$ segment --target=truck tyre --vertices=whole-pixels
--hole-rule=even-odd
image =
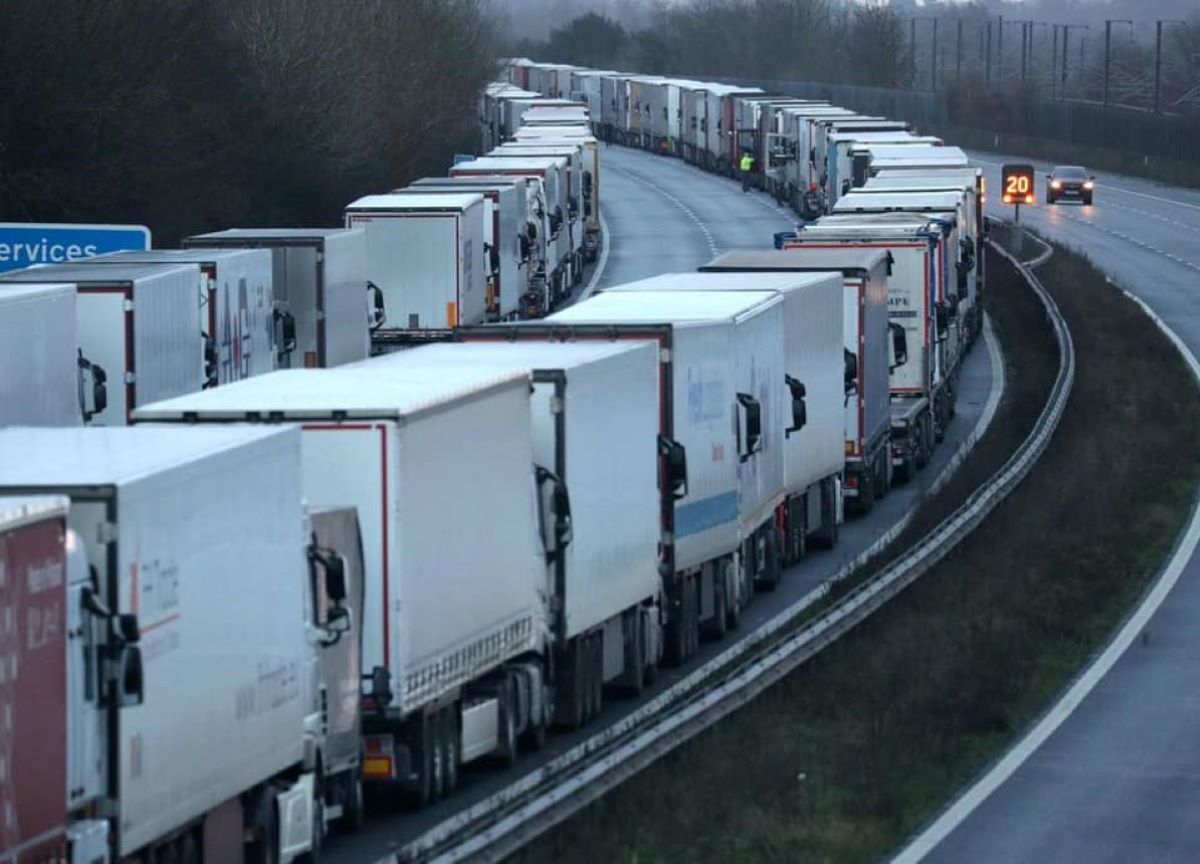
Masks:
[[[506,768],[511,767],[516,763],[518,756],[518,741],[516,717],[517,708],[514,688],[512,680],[507,678],[498,696],[499,700],[499,740],[496,752],[501,765]]]
[[[457,703],[452,703],[443,710],[444,777],[444,794],[449,795],[457,789],[459,778],[460,756],[460,739],[458,726]]]
[[[876,458],[877,472],[876,495],[877,500],[883,499],[887,494],[890,489],[891,484],[890,457],[889,459],[890,451],[886,443]]]
[[[325,830],[324,802],[321,782],[315,778],[320,778],[323,773],[318,760],[318,766],[314,780],[314,789],[312,811],[312,819],[310,849],[298,859],[306,864],[320,864],[321,856],[321,848],[324,842]]]
[[[590,649],[589,702],[590,706],[589,719],[593,719],[601,713],[603,701],[603,645],[601,633],[595,633],[589,638]]]
[[[420,727],[416,758],[416,778],[415,799],[418,807],[424,807],[433,803],[436,799],[435,782],[434,784],[436,739],[435,722],[427,715],[423,713],[419,721]]]
[[[276,803],[273,799],[272,789],[268,786],[259,793],[268,797],[261,808],[262,814],[256,827],[257,839],[245,849],[244,861],[248,864],[276,864],[279,860],[279,823]]]
[[[339,831],[347,834],[360,832],[365,822],[365,797],[361,769],[356,769],[344,782],[344,788],[342,792],[342,799],[343,813],[338,825]]]
[[[707,624],[705,630],[705,635],[711,639],[716,640],[723,639],[727,629],[728,607],[729,606],[727,584],[723,567],[717,567],[713,580],[713,616]]]
[[[586,721],[586,700],[588,665],[586,658],[585,640],[579,636],[569,641],[567,662],[570,670],[570,679],[565,693],[560,689],[558,695],[559,700],[566,700],[566,704],[561,705],[556,720],[561,724],[573,729],[581,727]]]
[[[864,470],[859,478],[859,485],[858,508],[860,514],[865,515],[871,512],[873,508],[875,500],[875,495],[874,470]]]
[[[699,651],[700,633],[700,622],[701,604],[700,600],[701,580],[697,573],[691,577],[689,594],[690,606],[689,650],[688,657],[694,656]]]
[[[631,696],[638,696],[643,692],[645,681],[645,671],[647,664],[647,653],[643,633],[641,608],[636,607],[623,613],[622,627],[624,638],[625,690]]]
[[[179,858],[180,864],[202,864],[202,861],[199,850],[199,845],[197,841],[195,831],[192,830],[187,832],[180,841],[179,854]]]
[[[681,665],[686,658],[686,634],[687,628],[685,611],[687,606],[686,591],[682,595],[680,604],[673,619],[663,628],[664,638],[664,660],[668,665],[675,666]]]
[[[780,575],[780,568],[778,542],[778,534],[773,524],[769,527],[761,530],[762,554],[762,568],[756,579],[756,584],[762,587],[765,591],[774,592],[778,586]]]
[[[440,710],[435,712],[430,722],[431,730],[431,754],[432,758],[431,783],[432,801],[440,800],[446,793],[445,758],[446,747],[443,714]]]

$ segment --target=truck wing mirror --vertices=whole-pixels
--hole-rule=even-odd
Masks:
[[[95,416],[104,412],[107,407],[107,375],[102,367],[84,358],[81,349],[77,349],[78,381],[79,399],[82,418],[85,423],[91,420]]]
[[[799,430],[805,426],[807,422],[806,395],[806,387],[802,382],[790,376],[785,375],[785,381],[790,391],[792,403],[792,425],[785,430],[785,437],[790,437],[791,433]]]
[[[276,336],[277,356],[281,359],[287,356],[296,348],[296,331],[295,318],[290,312],[279,309],[275,309],[273,314],[276,327]]]
[[[204,372],[205,382],[202,389],[207,389],[217,386],[218,382],[219,355],[214,338],[202,332],[204,357]]]
[[[535,465],[535,476],[539,500],[539,519],[542,527],[543,543],[548,564],[559,560],[572,539],[572,528],[569,497],[565,483],[556,475],[547,469]]]
[[[847,395],[857,390],[858,368],[858,359],[856,354],[844,348],[844,390]]]
[[[762,449],[762,415],[760,402],[751,395],[746,393],[737,393],[737,401],[743,410],[744,418],[744,436],[742,435],[743,425],[738,423],[740,461],[745,462]]]
[[[937,335],[939,339],[944,339],[947,333],[949,325],[949,315],[948,308],[946,303],[937,303],[935,307],[935,322]]]
[[[139,647],[135,645],[126,645],[118,649],[116,691],[115,696],[117,707],[129,707],[142,704],[144,700],[144,671],[142,655]]]
[[[140,642],[140,631],[137,616],[132,614],[119,614],[112,618],[115,635],[122,643],[130,645]]]
[[[889,368],[893,370],[906,364],[907,360],[907,336],[906,331],[902,325],[893,322],[889,322],[889,329],[891,332],[892,362]]]
[[[367,289],[371,299],[372,311],[369,322],[369,329],[373,331],[379,329],[387,320],[384,295],[382,289],[372,281],[367,281]]]
[[[325,592],[329,600],[335,604],[341,604],[347,596],[346,573],[346,562],[344,557],[338,554],[333,554],[324,559],[325,575]]]
[[[674,500],[680,500],[688,494],[688,484],[686,451],[683,445],[662,435],[658,435],[658,449],[660,457],[665,460],[665,478],[667,486]]]

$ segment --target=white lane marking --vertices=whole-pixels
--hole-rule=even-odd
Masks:
[[[607,264],[609,255],[611,238],[603,212],[599,216],[601,240],[601,253],[595,270],[591,278],[576,302],[586,300],[594,292]]]
[[[1135,238],[1123,232],[1110,229],[1070,212],[1060,211],[1062,217],[1134,244],[1197,272],[1200,272],[1200,265],[1178,257],[1154,245]]]
[[[1135,191],[1105,184],[1099,188],[1124,194],[1139,197],[1193,210],[1200,211],[1200,205],[1191,204],[1163,197]],[[995,162],[981,159],[976,159],[981,164],[997,167],[1001,167],[1004,163]],[[1046,172],[1038,171],[1042,176],[1046,176]]]
[[[609,170],[613,170],[657,192],[670,201],[683,212],[698,228],[705,238],[711,253],[714,257],[719,254],[719,250],[711,231],[706,223],[692,210],[676,196],[649,180],[640,175],[610,166]]]
[[[1121,657],[1167,597],[1200,543],[1200,507],[1197,501],[1185,533],[1150,591],[1101,655],[1084,671],[1070,688],[1028,733],[945,811],[892,859],[892,864],[915,864],[929,854],[1025,762],[1066,720]],[[1175,332],[1142,299],[1124,291],[1154,322],[1175,346],[1187,363],[1196,381],[1200,383],[1200,362]]]

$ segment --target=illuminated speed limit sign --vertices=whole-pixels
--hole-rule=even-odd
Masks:
[[[1026,164],[1005,164],[1002,168],[1002,203],[1018,205],[1022,204],[1031,205],[1035,203],[1034,188],[1034,169],[1032,165]]]

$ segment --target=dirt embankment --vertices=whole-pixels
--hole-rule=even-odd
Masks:
[[[957,552],[863,625],[738,714],[690,742],[527,849],[517,860],[647,862],[868,861],[892,849],[1021,730],[1104,641],[1170,549],[1189,511],[1200,476],[1200,399],[1186,366],[1150,321],[1085,260],[1061,249],[1038,274],[1055,296],[1072,329],[1077,355],[1076,385],[1063,421],[1040,465]],[[1039,306],[993,256],[988,306],[1004,345],[1010,391],[978,452],[919,523],[929,525],[1007,457],[1035,419],[1058,361]]]

